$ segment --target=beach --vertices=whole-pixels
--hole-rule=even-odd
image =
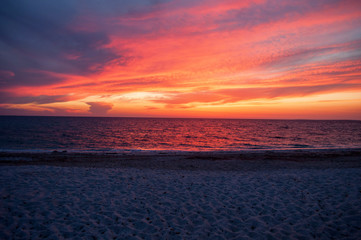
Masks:
[[[0,153],[0,183],[1,187],[0,224],[0,239],[36,239],[40,238],[55,239],[204,239],[361,239],[361,172],[360,149],[353,150],[285,151],[195,153],[143,152],[120,154],[95,154],[56,152],[46,153]]]

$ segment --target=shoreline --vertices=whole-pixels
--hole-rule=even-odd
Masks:
[[[115,153],[85,153],[59,152],[55,151],[51,152],[0,152],[0,166],[42,165],[68,167],[86,167],[109,168],[127,168],[150,169],[197,170],[218,171],[216,170],[231,171],[262,170],[272,169],[315,168],[321,169],[324,168],[361,168],[361,148],[355,148],[353,149],[337,149],[287,150],[243,151],[222,152],[218,151],[208,152],[162,152],[146,151]]]

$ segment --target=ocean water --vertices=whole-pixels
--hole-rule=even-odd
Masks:
[[[107,118],[85,117],[28,117],[0,116],[0,151],[69,151],[80,152],[84,151],[107,152],[149,150],[176,151],[229,151],[250,150],[307,149],[361,148],[361,121],[270,120],[241,120],[219,119],[167,119],[145,118]]]

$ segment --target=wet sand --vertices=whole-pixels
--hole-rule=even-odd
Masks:
[[[16,152],[0,152],[0,166],[9,165],[9,166],[32,165],[42,165],[71,167],[122,168],[153,169],[184,170],[235,171],[252,171],[278,169],[298,168],[340,168],[361,167],[361,149],[337,149],[319,150],[285,150],[263,151],[214,152],[184,152],[140,151],[120,153],[78,153],[58,152],[56,151],[44,153]]]

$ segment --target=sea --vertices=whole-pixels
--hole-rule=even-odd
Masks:
[[[317,120],[281,120],[215,119],[195,119],[141,118],[59,117],[0,116],[0,151],[44,151],[91,152],[112,153],[134,151],[241,151],[311,149],[338,149],[361,148],[361,121]]]

